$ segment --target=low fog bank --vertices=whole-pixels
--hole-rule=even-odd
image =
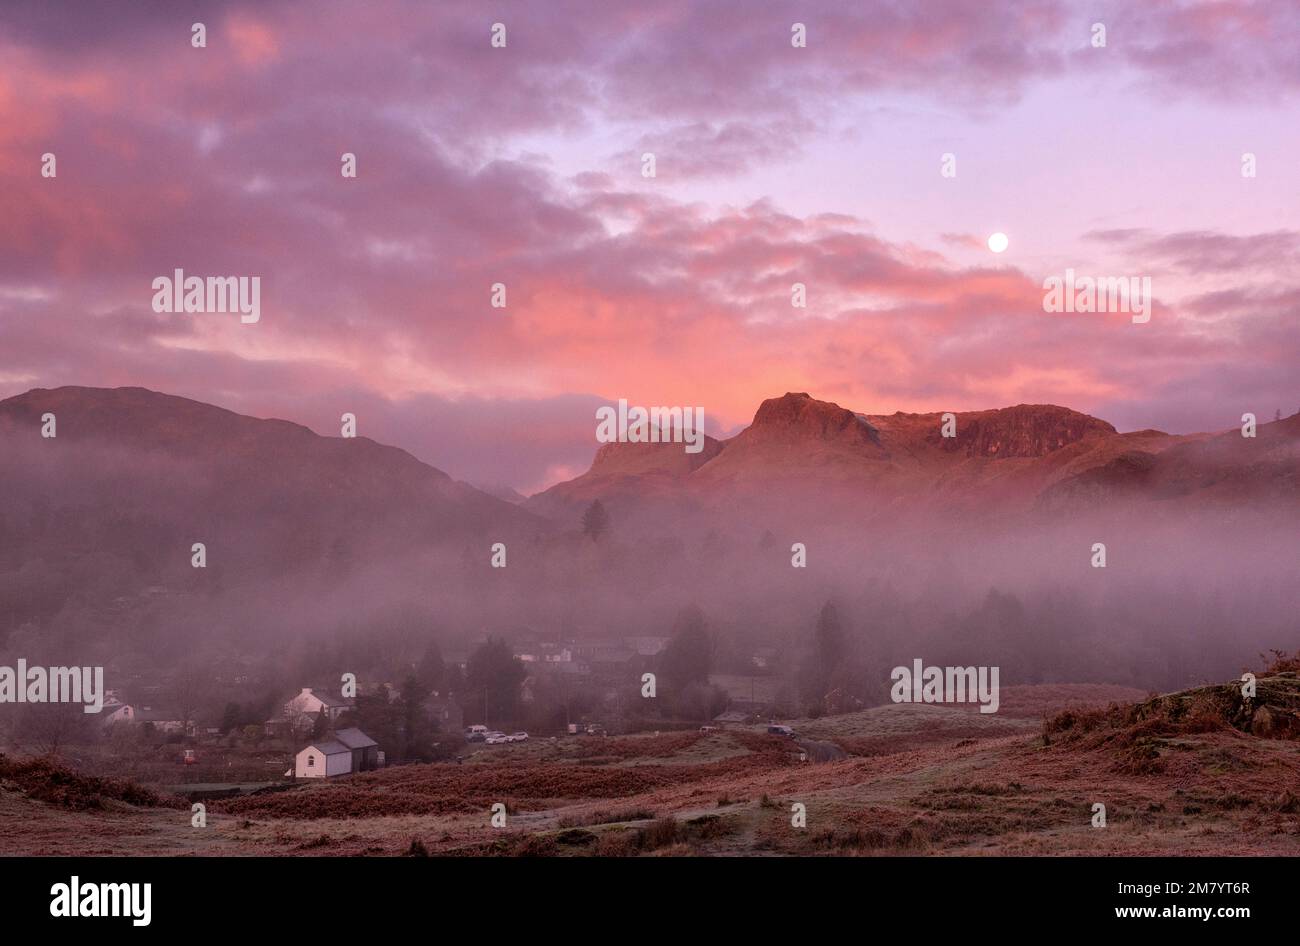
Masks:
[[[657,519],[657,529],[633,528],[613,515],[595,535],[580,522],[558,523],[550,534],[504,539],[488,530],[394,553],[380,545],[344,554],[327,532],[279,529],[271,537],[249,531],[213,548],[207,569],[189,568],[188,549],[164,524],[123,523],[112,538],[91,532],[81,545],[52,545],[48,534],[75,518],[68,511],[46,512],[45,524],[7,512],[0,534],[12,538],[0,554],[0,660],[107,666],[110,682],[200,680],[259,701],[349,672],[369,680],[398,680],[432,653],[447,664],[461,664],[489,638],[502,639],[516,651],[572,642],[599,643],[690,634],[702,641],[713,673],[768,676],[798,712],[832,691],[845,706],[886,702],[890,669],[919,658],[932,665],[999,666],[1002,684],[1104,681],[1160,692],[1237,676],[1271,649],[1300,649],[1297,537],[1285,517],[1209,510],[1172,515],[1147,505],[1054,521],[909,515],[906,523],[767,528],[758,517]],[[494,566],[494,543],[504,544],[504,568]],[[240,560],[276,565],[240,568]]]

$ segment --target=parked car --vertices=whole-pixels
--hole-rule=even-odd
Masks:
[[[497,731],[487,732],[485,739],[486,744],[492,745],[497,744],[503,744],[511,741],[509,736],[502,732]]]
[[[512,734],[507,737],[508,741],[515,742],[520,742],[528,740],[529,736],[527,732],[520,731]]]
[[[768,726],[767,732],[770,734],[790,738],[794,738],[795,734],[792,728],[788,726],[774,724]]]
[[[704,725],[699,728],[700,733],[706,733],[718,731],[718,727],[709,725]]]

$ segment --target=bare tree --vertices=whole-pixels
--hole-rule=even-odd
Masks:
[[[16,718],[13,733],[14,742],[18,745],[32,748],[42,754],[58,755],[62,748],[88,741],[92,734],[90,719],[81,703],[47,703],[43,704],[24,704]]]
[[[204,666],[197,662],[189,662],[179,667],[173,677],[169,693],[169,699],[188,732],[191,726],[197,727],[197,717],[200,710],[208,704],[212,696],[214,688],[211,673]]]
[[[296,750],[298,741],[302,738],[303,734],[310,734],[314,729],[316,718],[313,714],[305,710],[298,701],[294,699],[286,703],[281,714],[282,725],[285,729],[285,734],[292,749]]]

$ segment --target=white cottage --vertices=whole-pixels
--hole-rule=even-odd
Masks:
[[[309,745],[296,754],[294,772],[294,778],[328,778],[348,775],[378,767],[378,743],[356,728],[347,728]]]
[[[342,713],[353,707],[355,701],[335,696],[323,688],[303,687],[301,692],[285,704],[285,715],[291,717],[295,715],[306,715],[315,716],[324,713],[331,722],[337,720]]]
[[[281,714],[266,721],[264,727],[268,735],[287,735],[296,738],[313,729],[316,720],[323,715],[330,724],[336,723],[341,715],[355,706],[355,700],[334,696],[326,688],[303,687],[299,693],[283,704]]]
[[[131,705],[113,701],[104,703],[99,719],[100,725],[107,726],[122,722],[132,722],[135,718],[135,709]]]

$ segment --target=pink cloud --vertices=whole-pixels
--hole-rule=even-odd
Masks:
[[[510,482],[530,485],[582,462],[595,398],[700,404],[724,426],[746,421],[761,398],[801,389],[870,411],[983,408],[1017,400],[1061,402],[1140,426],[1199,427],[1191,402],[1207,415],[1241,399],[1269,400],[1290,383],[1296,351],[1296,233],[1136,227],[1092,233],[1097,250],[1121,249],[1139,271],[1159,267],[1213,275],[1216,283],[1138,328],[1122,318],[1046,315],[1039,280],[1012,266],[959,264],[982,238],[936,231],[943,252],[901,241],[890,224],[839,211],[839,194],[825,191],[826,212],[796,214],[762,192],[737,207],[701,205],[663,187],[645,191],[599,162],[575,176],[524,156],[518,136],[634,128],[627,155],[667,142],[664,176],[730,180],[760,165],[790,160],[823,131],[827,115],[853,96],[917,95],[935,108],[995,112],[1040,86],[1097,65],[1060,52],[1080,25],[1065,3],[764,6],[741,17],[721,4],[670,3],[651,10],[597,3],[522,4],[491,14],[477,4],[396,4],[382,17],[359,5],[231,4],[214,17],[207,50],[189,46],[189,27],[207,6],[131,4],[121,15],[17,2],[0,13],[9,70],[0,76],[0,167],[6,194],[0,225],[0,287],[38,287],[37,295],[0,295],[0,377],[87,384],[143,384],[253,410],[333,411],[340,401],[365,401],[388,438],[403,443],[424,408],[459,418],[456,438],[423,440],[427,460],[481,475],[476,456],[504,456],[468,417],[494,417],[494,434],[530,445]],[[1216,97],[1205,75],[1236,84],[1238,96],[1290,95],[1298,82],[1291,49],[1273,30],[1294,20],[1283,4],[1255,4],[1244,10],[1159,4],[1139,14],[1109,5],[1113,62],[1166,95]],[[151,278],[179,266],[194,274],[260,274],[265,318],[253,334],[213,316],[158,317],[149,308]],[[499,16],[509,24],[508,50],[488,46],[488,27]],[[788,29],[797,20],[809,24],[809,48],[792,49]],[[40,154],[57,152],[59,177],[40,178]],[[808,309],[790,308],[791,282],[808,285]],[[489,286],[507,283],[509,308],[490,308]],[[339,176],[339,155],[357,153],[359,177]]]

